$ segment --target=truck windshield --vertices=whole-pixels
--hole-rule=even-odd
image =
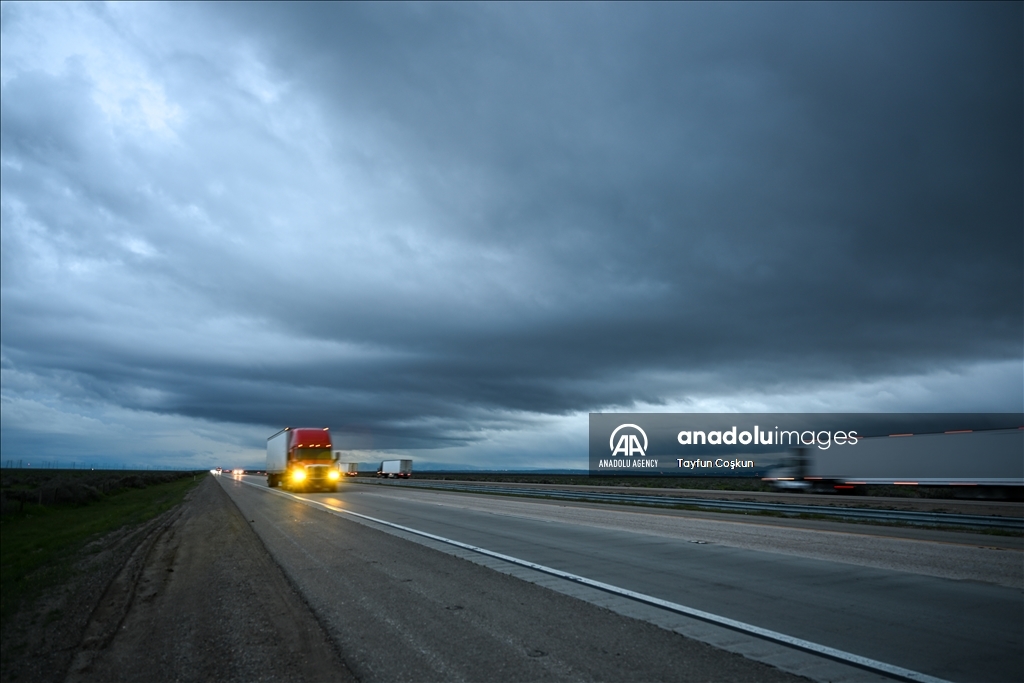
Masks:
[[[320,460],[333,461],[332,453],[330,448],[295,448],[293,458],[297,460]]]

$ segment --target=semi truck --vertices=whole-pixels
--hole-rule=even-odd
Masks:
[[[412,473],[412,459],[402,459],[400,460],[390,460],[382,461],[376,473],[377,477],[392,478],[410,478]]]
[[[763,478],[778,490],[859,494],[869,486],[888,485],[942,488],[957,496],[1019,499],[1024,497],[1024,427],[988,430],[963,430],[924,434],[899,434],[861,438],[855,446],[835,447],[824,450],[811,446],[792,449],[788,458]]]
[[[337,491],[341,475],[332,452],[329,428],[298,428],[286,427],[267,439],[267,481],[270,488],[281,486],[290,490],[303,491],[320,490]]]
[[[342,477],[349,476],[358,476],[358,462],[346,462],[342,461],[342,457],[346,457],[346,453],[341,450],[333,450],[334,460],[335,460]]]

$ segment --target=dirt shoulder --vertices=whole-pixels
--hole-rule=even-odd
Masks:
[[[9,619],[5,619],[0,639],[0,681],[30,681],[44,683],[62,680],[96,606],[110,585],[111,577],[141,563],[140,548],[146,548],[174,518],[180,507],[176,507],[141,524],[126,525],[89,543],[72,557],[58,560],[67,567],[56,571],[64,574],[63,580],[45,591],[41,596],[23,602]]]
[[[107,589],[86,628],[83,639],[73,655],[66,681],[173,681],[186,680],[251,681],[341,681],[353,679],[309,609],[293,589],[233,503],[211,477],[202,483],[153,541],[136,568],[129,562]]]

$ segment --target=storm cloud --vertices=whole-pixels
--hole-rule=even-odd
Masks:
[[[353,449],[423,451],[423,457],[481,465],[585,466],[586,429],[572,430],[590,410],[1024,410],[1024,79],[1021,4],[350,5],[346,4],[6,5],[2,9],[2,333],[4,458],[77,451],[80,457],[127,449],[174,461],[231,447],[247,453],[282,425],[331,425],[337,443]],[[154,447],[146,432],[154,424],[167,443]]]

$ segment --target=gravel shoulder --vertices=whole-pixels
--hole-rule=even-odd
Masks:
[[[272,560],[248,522],[212,477],[205,480],[147,547],[140,545],[141,562],[127,564],[109,585],[92,616],[80,645],[76,648],[66,680],[70,683],[89,681],[339,681],[354,680],[312,612]]]

